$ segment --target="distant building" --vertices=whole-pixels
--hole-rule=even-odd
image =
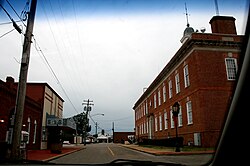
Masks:
[[[135,132],[114,132],[113,135],[113,142],[116,143],[124,143],[126,141],[130,142],[134,142],[134,140]]]
[[[140,141],[147,139],[156,140],[176,137],[174,122],[172,116],[172,106],[175,102],[179,102],[180,106],[180,112],[178,116],[178,136],[184,138],[184,145],[191,145],[206,147],[215,147],[220,134],[224,119],[231,101],[238,65],[238,60],[243,36],[236,34],[235,18],[227,16],[214,16],[210,21],[212,33],[196,32],[188,24],[181,39],[182,45],[169,62],[154,80],[134,105],[136,138]]]

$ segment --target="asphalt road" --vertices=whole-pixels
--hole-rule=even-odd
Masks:
[[[50,161],[50,163],[65,164],[98,164],[109,163],[115,160],[120,159],[132,160],[147,161],[159,162],[170,163],[177,163],[185,165],[195,166],[195,165],[199,166],[204,164],[208,162],[211,158],[212,156],[211,154],[195,155],[177,155],[175,156],[173,155],[157,156],[141,152],[123,147],[119,145],[111,143],[101,143],[99,144],[87,144],[85,148],[81,150],[71,154]]]

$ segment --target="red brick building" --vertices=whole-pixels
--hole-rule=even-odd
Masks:
[[[137,101],[134,106],[136,138],[140,141],[144,139],[158,140],[176,137],[176,130],[172,116],[172,106],[175,102],[179,102],[180,106],[180,112],[178,116],[178,136],[183,138],[183,145],[192,144],[196,146],[209,147],[215,147],[223,124],[224,117],[230,102],[233,91],[233,86],[235,82],[237,70],[237,66],[240,50],[242,40],[242,36],[236,34],[235,18],[226,16],[214,16],[210,21],[212,33],[195,32],[193,28],[188,25],[184,32],[183,38],[181,39],[182,45],[169,62],[154,80],[147,89]]]
[[[130,138],[131,142],[134,138],[135,132],[114,132],[113,135],[113,142],[116,143],[124,143],[125,141],[129,141]]]
[[[71,123],[71,119],[63,119],[63,104],[64,100],[46,83],[27,83],[26,90],[26,94],[24,110],[23,119],[23,124],[22,131],[28,132],[29,134],[27,145],[27,149],[46,149],[50,148],[51,141],[53,137],[53,133],[55,130],[70,130],[75,131],[75,122]],[[15,109],[17,88],[18,84],[12,77],[7,77],[6,82],[0,81],[0,133],[0,141],[2,146],[6,145],[6,142],[9,146],[12,141],[11,130],[13,130],[14,121],[11,121]]]
[[[13,128],[14,123],[11,119],[15,109],[16,99],[17,88],[14,82],[14,79],[10,77],[7,77],[6,82],[1,81],[0,79],[0,134],[0,141],[2,145],[6,144],[10,144],[12,142],[11,135],[11,131]],[[30,149],[40,149],[41,135],[41,133],[39,129],[41,129],[42,123],[42,109],[39,103],[27,96],[26,96],[24,109],[23,120],[22,131],[30,132],[29,133],[29,135],[27,144],[27,148]]]

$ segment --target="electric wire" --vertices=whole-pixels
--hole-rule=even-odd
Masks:
[[[0,38],[1,38],[15,30],[15,28],[7,32],[0,36]]]
[[[4,25],[11,24],[14,22],[9,21],[11,22],[6,22],[0,23],[0,25]],[[15,20],[17,21],[13,20],[16,22],[22,22],[19,20]]]
[[[8,0],[6,0],[6,1],[14,12],[23,24],[26,28],[26,25],[23,21],[23,20],[18,14],[14,8],[10,3]]]
[[[48,18],[47,13],[45,9],[45,7],[43,3],[40,3],[43,5],[41,5],[43,10],[49,26],[50,30],[52,34],[53,39],[56,46],[56,48],[58,52],[59,56],[60,54],[60,59],[64,67],[65,66],[66,66],[65,62],[63,61],[61,52],[59,48],[59,46],[56,40],[55,35],[52,30],[52,28],[50,22]],[[78,112],[75,107],[73,107],[76,112],[78,113]],[[64,91],[65,94],[67,92],[63,89],[61,89]],[[72,100],[69,100],[72,105],[74,104],[70,101]],[[68,95],[65,96],[69,99]],[[58,85],[63,86],[61,84]],[[58,78],[57,80],[59,80]]]
[[[97,127],[100,129],[104,129],[100,127],[93,119],[89,114],[89,116],[90,118],[94,124],[97,124]]]
[[[63,45],[64,51],[68,56],[64,57],[65,58],[69,57],[73,57],[73,51],[69,51],[66,46],[68,46],[65,43],[65,39],[60,36],[58,37],[62,38],[60,40]],[[52,13],[54,17],[55,21],[57,27],[66,27],[64,26],[59,26],[59,24],[56,17],[54,10],[55,10],[52,6],[52,5],[51,1],[49,0],[49,5]],[[73,74],[77,73],[77,71],[80,71],[76,69],[76,65],[71,63],[73,62],[70,60],[66,60],[68,65],[69,65],[71,70],[74,70]],[[70,86],[70,88],[76,87],[80,87],[82,84],[78,81],[74,81],[70,83],[72,84],[74,83],[78,85],[75,86]],[[75,80],[72,78],[77,78],[77,76],[73,76],[72,74],[67,74],[66,76],[70,78],[67,80]],[[80,98],[79,93],[74,93],[76,92],[72,89],[71,88],[71,92],[75,94],[73,96],[77,98]],[[59,8],[61,12],[61,15],[62,13],[61,6],[60,4],[56,5],[53,5],[54,6],[59,6]],[[68,33],[60,32],[60,34],[63,34],[68,35]],[[66,24],[63,21],[64,25]],[[64,18],[63,15],[62,16],[62,18]],[[69,47],[72,48],[72,47],[73,46]],[[69,43],[71,44],[70,41]],[[59,4],[59,0],[58,2]]]
[[[46,64],[54,77],[56,79],[57,83],[61,88],[64,94],[69,101],[72,106],[77,114],[78,113],[79,113],[70,99],[65,90],[60,82],[59,78],[58,78],[53,69],[49,63],[46,57],[45,56],[45,55],[38,44],[35,38],[34,37],[33,35],[33,39],[35,43],[35,48],[39,55],[42,55],[42,57],[45,61]]]

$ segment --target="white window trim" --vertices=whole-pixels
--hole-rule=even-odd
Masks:
[[[164,83],[163,88],[163,102],[166,102],[166,87]]]
[[[178,125],[179,127],[183,126],[182,113],[182,107],[180,106],[178,117]]]
[[[156,115],[155,117],[155,130],[157,133],[158,129],[158,123],[157,119],[158,119]]]
[[[160,88],[158,91],[158,104],[160,107],[161,103],[161,97]]]
[[[193,124],[193,119],[192,110],[192,105],[191,101],[188,101],[186,104],[187,115],[187,119],[188,125],[191,124]],[[190,103],[191,110],[189,110],[189,105]],[[192,119],[190,119],[190,114],[191,112],[191,117]]]
[[[157,105],[156,98],[156,93],[154,93],[154,107],[155,109]]]
[[[226,72],[227,76],[227,80],[235,80],[236,78],[237,70],[238,72],[237,59],[235,58],[225,58]],[[236,71],[235,76],[235,78],[229,78],[230,76],[229,77],[228,65],[227,60],[233,60],[234,62],[236,70],[235,68]]]
[[[175,76],[175,80],[176,90],[176,94],[180,93],[180,83],[179,74],[178,72]]]
[[[172,80],[170,80],[168,81],[169,93],[169,98],[172,98],[173,94],[172,89]]]
[[[159,117],[159,130],[162,131],[162,116],[160,112]]]
[[[30,141],[30,137],[31,125],[31,121],[29,116],[27,121],[28,123],[28,131],[27,131],[29,134],[27,141],[27,143],[28,145]]]
[[[36,139],[37,127],[37,121],[35,119],[34,124],[34,130],[33,143],[34,145],[36,143]]]
[[[168,117],[167,112],[168,111],[164,110],[164,129],[168,129]]]
[[[172,105],[170,108],[170,114],[171,124],[171,128],[172,128],[176,127],[174,126],[174,122],[172,110]]]
[[[190,81],[189,74],[188,65],[185,65],[183,69],[184,75],[184,83],[186,89],[189,85],[190,87]]]

